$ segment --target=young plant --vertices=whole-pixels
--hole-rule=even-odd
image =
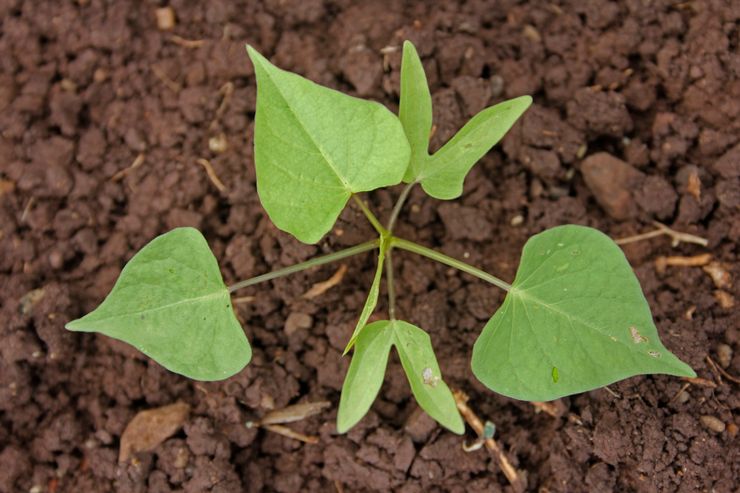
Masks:
[[[377,231],[377,238],[347,249],[228,286],[224,284],[216,260],[202,235],[193,228],[178,228],[151,241],[125,266],[111,293],[95,311],[66,325],[72,331],[96,331],[131,344],[172,371],[197,380],[221,380],[236,374],[251,360],[251,348],[233,312],[230,294],[238,289],[371,250],[378,251],[377,266],[369,294],[344,353],[355,349],[341,395],[336,426],[341,433],[355,425],[368,411],[380,389],[391,347],[397,352],[416,401],[432,417],[455,434],[465,430],[452,395],[442,376],[427,332],[396,317],[392,253],[397,247],[459,269],[508,292],[504,301],[485,326],[473,349],[472,371],[490,389],[515,399],[544,401],[594,389],[634,375],[657,373],[691,377],[696,374],[662,345],[638,281],[619,247],[598,230],[572,225],[556,227],[531,237],[525,244],[518,271],[512,284],[451,257],[394,235],[394,226],[411,188],[418,184],[432,197],[447,200],[461,196],[466,173],[501,138],[532,103],[527,95],[482,110],[434,155],[428,152],[432,120],[431,98],[422,64],[411,42],[403,46],[400,106],[398,118],[378,103],[361,100],[315,84],[295,74],[278,69],[251,47],[247,49],[255,68],[258,90],[254,144],[257,187],[261,203],[275,225],[305,243],[317,243],[332,227],[349,200],[353,200]],[[407,183],[384,226],[357,194],[401,183]],[[388,319],[367,324],[377,304],[384,268],[388,295]]]

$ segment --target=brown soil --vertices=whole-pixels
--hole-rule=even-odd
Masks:
[[[740,302],[737,284],[719,289],[701,268],[672,267],[657,273],[653,260],[660,255],[692,255],[708,251],[737,278],[740,229],[740,3],[731,1],[517,2],[513,1],[417,2],[318,0],[171,2],[177,18],[173,32],[157,30],[154,11],[163,2],[39,1],[2,0],[0,12],[0,492],[205,491],[510,491],[498,465],[485,450],[465,454],[459,437],[436,428],[417,412],[397,359],[391,361],[385,386],[370,414],[346,436],[334,433],[335,408],[348,359],[340,357],[373,273],[370,255],[348,260],[349,273],[341,284],[310,302],[299,296],[313,283],[330,277],[335,267],[325,267],[253,289],[254,303],[239,305],[239,314],[255,351],[251,366],[225,383],[198,384],[169,373],[125,345],[101,336],[66,333],[62,324],[95,307],[109,291],[125,261],[154,236],[178,225],[201,228],[220,260],[227,283],[368,239],[372,233],[355,210],[347,209],[333,233],[317,246],[304,246],[272,227],[256,199],[251,140],[256,84],[243,45],[249,41],[280,65],[324,84],[396,106],[401,55],[396,48],[405,37],[416,43],[429,74],[435,105],[436,147],[484,105],[522,94],[534,94],[536,104],[506,140],[472,171],[461,200],[442,204],[414,191],[398,233],[511,279],[526,237],[547,227],[571,222],[594,226],[617,238],[649,230],[653,218],[709,239],[708,248],[684,244],[674,249],[664,237],[625,247],[647,295],[664,343],[717,387],[697,385],[666,376],[641,377],[563,400],[567,413],[559,419],[483,389],[468,369],[472,343],[503,295],[494,288],[419,258],[398,254],[401,315],[429,330],[449,384],[471,394],[470,406],[497,425],[497,437],[534,492],[613,491],[736,492],[740,468],[737,437],[738,386],[710,371],[707,355],[740,375],[739,311],[724,304]],[[190,403],[192,411],[183,430],[127,467],[117,465],[120,434],[137,411],[178,401]],[[244,422],[292,402],[331,400],[332,410],[294,425],[295,430],[320,436],[320,444],[308,445],[262,430],[246,429]],[[371,194],[373,208],[387,215],[397,190]],[[196,159],[207,158],[226,187],[221,194]],[[209,149],[209,139],[223,134],[227,148],[221,153]],[[308,329],[284,331],[290,314]],[[582,171],[583,157],[594,157]]]

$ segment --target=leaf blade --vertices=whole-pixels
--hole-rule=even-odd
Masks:
[[[444,427],[457,434],[464,434],[464,423],[459,413],[453,396],[448,386],[441,378],[441,371],[432,347],[429,335],[421,329],[409,323],[402,321],[392,321],[394,344],[409,382],[413,395],[422,409]]]
[[[409,183],[415,181],[426,162],[429,158],[428,149],[432,123],[432,101],[423,65],[413,44],[404,40],[401,74],[399,117],[411,148],[411,156],[408,168],[404,177],[404,182]]]
[[[77,320],[68,323],[65,327],[70,331],[97,332],[121,340],[137,348],[169,370],[197,380],[221,380],[238,372],[251,360],[251,348],[238,321],[234,315],[228,290],[224,284],[216,260],[202,235],[194,228],[177,228],[154,239],[137,253],[125,266],[111,292],[94,311]]]
[[[681,376],[695,376],[693,370],[667,350],[661,343],[647,303],[638,282],[621,249],[605,235],[594,229],[571,225],[554,228],[534,236],[525,245],[516,279],[503,304],[486,325],[474,346],[472,368],[476,377],[490,389],[507,396],[523,400],[544,401],[594,389],[639,374],[662,373]]]
[[[488,152],[506,133],[531,104],[532,100],[531,96],[522,96],[498,104],[483,110],[477,114],[451,139],[428,160],[422,172],[417,178],[426,192],[433,197],[444,200],[454,199],[462,194],[464,180],[471,167]]]
[[[350,429],[366,415],[382,386],[390,350],[393,340],[392,329],[389,321],[385,320],[372,323],[366,327],[358,336],[352,360],[343,384],[337,418],[337,432],[343,433]]]
[[[299,76],[277,68],[249,45],[248,52],[254,66],[258,84],[257,112],[255,118],[255,160],[258,193],[263,206],[276,226],[306,243],[315,243],[330,230],[351,194],[397,184],[402,180],[411,152],[399,119],[380,104],[355,98],[321,86]]]

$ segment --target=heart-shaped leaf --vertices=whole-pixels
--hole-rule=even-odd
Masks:
[[[401,124],[397,117],[380,104],[355,98],[316,84],[295,74],[280,70],[249,46],[248,53],[254,65],[258,84],[258,93],[255,123],[255,161],[258,191],[262,205],[277,227],[292,234],[302,242],[315,243],[330,230],[352,194],[400,183],[409,162],[410,149]]]
[[[242,329],[234,314],[228,289],[224,284],[216,260],[200,232],[192,228],[177,228],[154,239],[135,255],[124,268],[112,291],[97,309],[80,319],[67,323],[66,328],[73,331],[96,332],[127,342],[172,371],[197,380],[219,380],[227,378],[240,371],[251,360],[251,349]]]
[[[515,281],[503,304],[489,321],[474,346],[472,368],[477,378],[489,388],[504,395],[522,400],[545,401],[598,388],[635,375],[659,373],[691,377],[695,376],[693,370],[666,349],[661,343],[646,300],[635,276],[621,249],[608,237],[595,229],[571,225],[553,228],[530,238],[525,246]]]

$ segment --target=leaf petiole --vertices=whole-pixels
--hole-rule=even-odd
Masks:
[[[394,227],[397,219],[408,196],[410,192],[414,186],[418,182],[411,182],[405,186],[393,208],[391,215],[387,224],[386,228],[389,233],[392,233]]]
[[[510,284],[488,273],[470,265],[436,251],[407,240],[393,236],[390,241],[392,246],[418,254],[467,273],[492,284],[508,292],[512,287]]]
[[[333,262],[365,252],[378,248],[380,244],[380,239],[374,239],[343,250],[312,259],[307,261],[280,269],[245,280],[236,283],[228,287],[228,291],[231,293],[237,290],[263,282],[282,277],[314,267]]]
[[[364,201],[357,196],[358,195],[353,194],[352,197],[355,202],[380,236],[387,236],[388,232],[382,225],[376,216],[372,212]]]

